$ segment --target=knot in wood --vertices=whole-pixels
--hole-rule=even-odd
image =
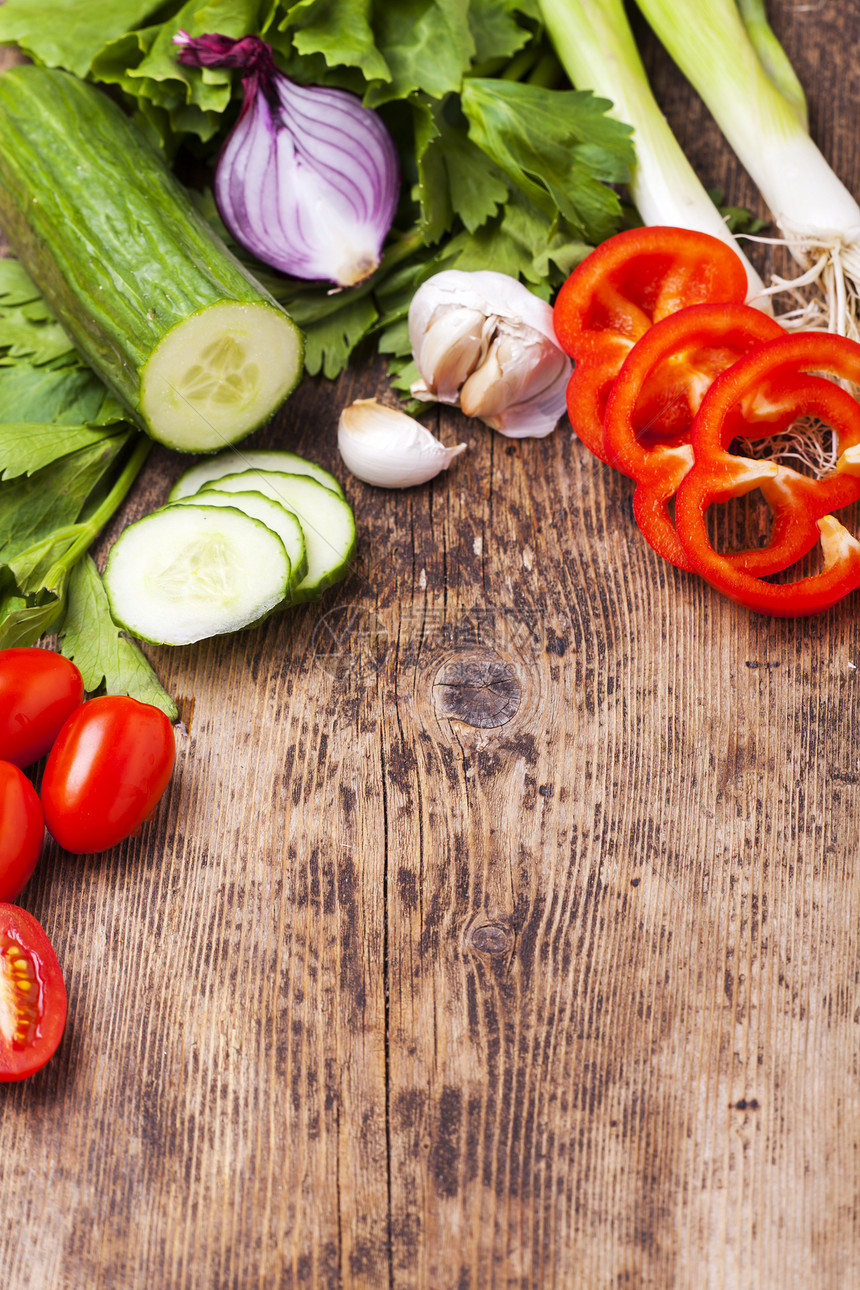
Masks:
[[[510,928],[498,923],[485,923],[471,929],[467,938],[471,948],[477,952],[495,958],[509,958],[513,948],[513,934]]]
[[[510,721],[519,707],[521,696],[521,686],[513,667],[496,655],[486,654],[465,658],[457,658],[446,663],[438,672],[434,684],[434,704],[444,716],[461,721],[474,727],[489,728],[503,725]]]

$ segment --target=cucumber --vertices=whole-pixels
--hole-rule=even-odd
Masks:
[[[199,216],[187,194],[130,120],[105,93],[65,72],[27,65],[13,67],[0,77],[0,221],[9,242],[86,361],[124,403],[134,420],[157,441],[184,452],[213,452],[239,440],[270,418],[295,386],[302,372],[302,335],[287,314],[241,266]]]
[[[336,477],[320,466],[292,452],[277,450],[231,450],[199,461],[182,474],[171,490],[168,500],[172,502],[196,493],[207,484],[227,474],[256,469],[311,476],[343,498],[343,490]]]
[[[209,490],[179,499],[174,505],[196,505],[232,507],[264,524],[279,536],[284,545],[291,564],[290,588],[304,580],[308,568],[305,540],[300,523],[294,514],[283,506],[258,492],[241,492],[231,493]]]
[[[232,507],[174,505],[156,511],[126,528],[110,551],[103,579],[114,621],[138,638],[157,644],[181,645],[243,628],[261,621],[289,595],[290,561],[280,538],[267,526]]]
[[[206,485],[201,492],[204,497],[210,490],[232,493],[242,492],[252,487],[292,511],[298,519],[305,535],[308,563],[308,570],[304,578],[292,592],[294,604],[316,599],[324,589],[346,578],[354,554],[356,537],[354,517],[350,506],[345,500],[310,477],[280,472],[255,470],[225,476]]]

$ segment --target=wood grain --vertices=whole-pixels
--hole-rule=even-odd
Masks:
[[[448,477],[404,494],[384,494],[345,478],[359,526],[360,554],[349,581],[322,602],[232,638],[150,654],[182,708],[176,775],[153,825],[106,857],[78,860],[51,848],[22,900],[52,935],[70,989],[69,1029],[55,1061],[26,1084],[0,1088],[1,1263],[9,1290],[199,1290],[513,1290],[638,1288],[848,1290],[860,1284],[858,848],[860,634],[856,598],[809,622],[755,618],[659,560],[638,537],[628,481],[594,461],[565,427],[545,441],[510,442],[447,411],[437,419],[442,439],[470,444]],[[811,96],[814,133],[848,185],[859,192],[857,13],[830,0],[811,9],[779,3],[772,17]],[[307,380],[256,445],[297,447],[337,471],[336,414],[353,397],[387,394],[383,370],[367,355],[335,385]],[[643,32],[649,69],[666,113],[705,181],[757,209],[757,198],[694,96]],[[110,533],[161,502],[185,462],[159,449]]]

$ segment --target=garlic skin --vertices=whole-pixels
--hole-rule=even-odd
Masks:
[[[340,416],[338,428],[338,447],[343,461],[352,474],[366,483],[385,488],[408,488],[428,481],[450,466],[451,462],[468,448],[464,442],[449,449],[412,417],[396,409],[383,405],[372,399],[362,399],[344,408]]]
[[[422,378],[410,387],[415,398],[452,404],[508,437],[544,437],[552,431],[566,410],[566,390],[573,364],[559,346],[554,333],[551,307],[511,276],[488,270],[469,272],[448,269],[428,279],[413,296],[408,320],[411,349]]]

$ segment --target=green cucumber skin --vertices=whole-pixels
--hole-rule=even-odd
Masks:
[[[0,223],[12,247],[83,356],[146,429],[139,411],[141,374],[158,343],[177,324],[217,302],[264,303],[285,314],[224,247],[196,211],[186,193],[134,125],[103,92],[65,72],[28,65],[11,68],[0,77]]]

